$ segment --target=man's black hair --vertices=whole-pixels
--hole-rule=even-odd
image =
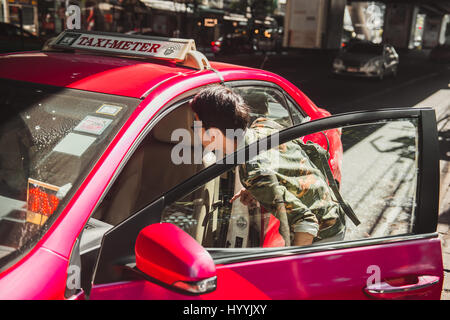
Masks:
[[[225,136],[226,132],[226,129],[240,129],[245,130],[250,122],[249,108],[244,101],[242,97],[231,89],[222,85],[213,85],[201,90],[193,99],[191,103],[192,110],[197,114],[202,123],[202,125],[206,130],[212,127],[218,128]]]

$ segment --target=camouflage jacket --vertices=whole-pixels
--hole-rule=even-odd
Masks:
[[[261,153],[249,161],[239,167],[242,185],[254,196],[266,210],[274,214],[283,226],[283,216],[287,223],[288,232],[292,241],[293,232],[306,232],[312,234],[316,240],[324,239],[335,235],[344,228],[345,220],[338,202],[334,199],[334,195],[324,175],[314,164],[304,150],[306,145],[299,138],[280,145]],[[259,118],[254,121],[250,128],[246,130],[244,138],[245,144],[249,144],[283,129],[278,123],[264,118]]]

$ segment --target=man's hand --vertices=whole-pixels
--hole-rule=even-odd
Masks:
[[[234,195],[230,200],[231,203],[235,201],[236,199],[240,198],[241,203],[247,206],[251,205],[251,204],[256,202],[256,200],[248,190],[244,188],[242,188],[239,192]]]

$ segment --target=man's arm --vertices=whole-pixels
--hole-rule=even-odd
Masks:
[[[313,243],[314,236],[312,234],[304,232],[295,232],[294,235],[294,241],[293,245],[296,246],[302,246],[309,245]]]
[[[248,189],[245,191],[241,191],[232,198],[235,199],[241,195],[245,195],[246,199],[248,192],[261,203],[266,209],[274,211],[274,215],[280,220],[281,224],[280,231],[285,239],[289,237],[291,226],[294,232],[294,241],[293,245],[306,245],[311,244],[319,229],[318,221],[315,215],[303,203],[297,196],[286,189],[286,187],[279,182],[275,174],[270,174],[267,169],[262,169],[261,165],[258,161],[257,163],[245,164],[241,167],[241,172],[242,184]]]
[[[294,241],[292,245],[297,246],[303,246],[312,244],[314,237],[311,233],[303,232],[294,232]],[[251,205],[252,202],[257,200],[252,196],[251,192],[244,188],[242,188],[239,192],[234,195],[230,202],[234,202],[236,199],[240,198],[241,203],[247,206]],[[285,211],[284,204],[281,204],[279,208],[278,207],[279,212],[281,210]],[[278,217],[281,214],[277,214]],[[280,207],[282,206],[283,208]],[[288,232],[289,234],[289,229]]]

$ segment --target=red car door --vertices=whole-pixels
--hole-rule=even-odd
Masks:
[[[436,231],[438,213],[439,181],[438,148],[435,115],[432,109],[395,109],[344,114],[305,123],[281,131],[277,138],[280,146],[307,135],[326,130],[341,129],[344,153],[341,170],[340,194],[353,210],[361,223],[356,226],[346,217],[345,232],[329,237],[316,238],[312,245],[280,247],[267,245],[263,214],[267,218],[271,213],[254,207],[249,215],[249,208],[230,206],[229,200],[235,191],[236,165],[228,162],[211,166],[178,186],[105,234],[92,277],[92,287],[83,288],[89,299],[440,299],[443,280],[443,268],[441,246]],[[136,266],[135,247],[137,235],[144,227],[160,222],[169,222],[178,226],[193,237],[208,251],[215,263],[217,280],[214,290],[194,295],[185,293],[157,279],[146,276]],[[252,161],[248,148],[237,152],[244,152],[248,161]],[[213,181],[221,186],[217,196],[214,192]],[[256,156],[268,151],[263,148]],[[202,203],[201,208],[195,207],[195,203]],[[270,147],[279,145],[275,141]]]

